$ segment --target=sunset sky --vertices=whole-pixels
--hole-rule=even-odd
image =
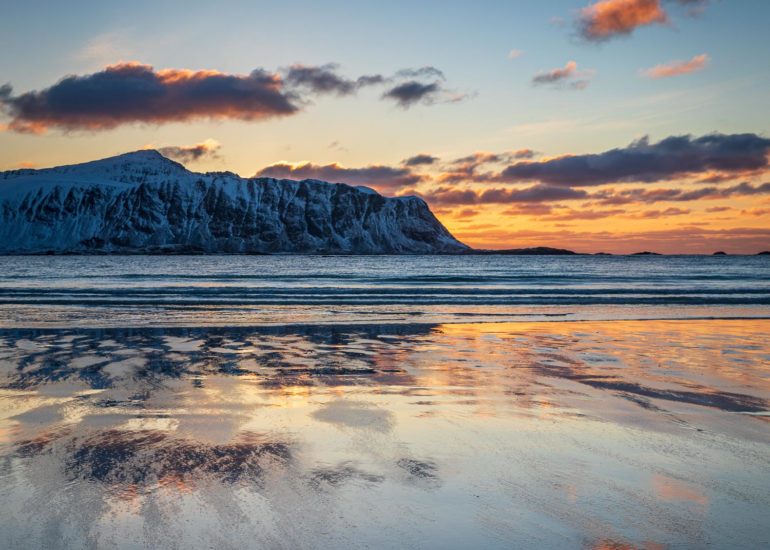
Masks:
[[[230,170],[244,176],[265,175],[295,179],[314,178],[372,187],[387,195],[417,194],[425,198],[441,221],[464,243],[483,248],[554,246],[585,252],[632,252],[647,250],[668,253],[754,253],[770,248],[770,37],[768,0],[600,0],[425,2],[226,2],[70,2],[64,11],[59,3],[32,0],[5,5],[0,23],[0,170],[70,164],[154,146],[194,171]]]

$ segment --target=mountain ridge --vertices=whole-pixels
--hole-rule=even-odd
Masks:
[[[230,172],[195,173],[154,150],[142,150],[84,163],[41,169],[20,169],[0,173],[0,254],[83,253],[225,253],[414,254],[466,253],[471,249],[453,237],[419,197],[385,197],[369,188],[309,179],[300,181],[270,178],[243,178]]]

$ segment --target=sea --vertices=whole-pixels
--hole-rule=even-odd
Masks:
[[[304,256],[0,256],[0,327],[198,326],[390,322],[477,322],[488,321],[737,318],[762,318],[770,316],[770,256]]]
[[[0,548],[286,548],[444,548],[769,548],[770,537],[770,256],[215,256],[0,256]]]

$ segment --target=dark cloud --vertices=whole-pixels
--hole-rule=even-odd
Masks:
[[[482,164],[506,162],[510,162],[517,159],[530,159],[538,154],[530,149],[520,149],[518,150],[500,153],[476,152],[451,162],[455,165],[462,165],[471,164],[477,166]]]
[[[432,104],[436,102],[441,94],[442,90],[441,84],[437,81],[429,83],[424,83],[414,80],[410,80],[397,85],[384,92],[382,96],[385,99],[389,99],[393,100],[401,107],[406,109],[419,103],[428,104]]]
[[[643,188],[623,189],[608,189],[589,193],[582,189],[541,184],[523,188],[496,188],[481,190],[440,185],[422,192],[412,189],[403,192],[407,194],[418,194],[432,205],[447,207],[454,206],[470,206],[482,204],[518,204],[517,211],[527,207],[522,205],[578,200],[590,201],[583,205],[620,206],[638,203],[649,204],[660,202],[683,202],[720,199],[739,196],[770,195],[770,182],[754,186],[745,182],[734,186],[721,188],[714,186],[691,189],[647,189]],[[664,215],[674,215],[672,210]]]
[[[537,202],[543,202],[580,199],[586,197],[587,193],[583,190],[561,187],[552,186],[543,184],[539,184],[523,189],[489,189],[482,192],[479,198],[482,203]]]
[[[361,76],[356,79],[346,78],[338,74],[338,64],[327,64],[320,66],[312,66],[294,65],[285,70],[285,82],[287,87],[315,94],[334,94],[340,96],[352,95],[362,87],[388,84],[391,86],[380,96],[384,99],[396,101],[398,105],[406,109],[419,103],[430,105],[443,100],[451,94],[442,84],[445,79],[444,73],[435,67],[430,66],[401,69],[392,76],[385,76],[378,74]]]
[[[638,188],[615,190],[614,189],[599,191],[589,196],[603,205],[620,205],[634,203],[679,202],[685,202],[710,199],[722,199],[737,196],[749,196],[770,194],[770,182],[757,185],[753,185],[744,182],[730,187],[720,187],[712,186],[693,189],[680,189],[676,188],[660,189],[650,189]]]
[[[404,194],[413,194],[421,196],[432,205],[450,206],[469,205],[474,205],[479,203],[478,194],[475,190],[469,189],[458,189],[442,186],[422,192],[414,190],[407,190]]]
[[[585,40],[597,42],[605,41],[614,37],[631,34],[636,28],[656,24],[665,24],[668,20],[667,14],[659,0],[601,0],[579,10],[576,22],[578,33]]]
[[[553,85],[559,87],[567,87],[568,89],[581,90],[587,88],[590,83],[589,77],[593,73],[590,71],[578,71],[577,64],[575,61],[569,61],[562,67],[539,73],[532,78],[532,85]]]
[[[266,177],[296,179],[316,179],[331,182],[341,182],[353,185],[360,185],[372,187],[384,191],[390,191],[419,183],[423,178],[405,167],[393,167],[382,165],[374,165],[358,168],[347,168],[335,163],[326,165],[318,165],[310,163],[293,164],[279,163],[264,168],[258,171],[255,177]]]
[[[418,154],[403,160],[402,164],[406,166],[433,165],[440,158],[427,154]]]
[[[445,77],[444,73],[435,67],[427,66],[416,69],[401,69],[388,81],[394,84],[381,95],[382,99],[395,101],[400,107],[407,109],[417,104],[430,105],[441,103],[451,103],[461,101],[469,97],[469,94],[463,94],[447,89],[444,85]]]
[[[457,159],[449,163],[438,177],[438,181],[442,183],[455,183],[465,181],[483,182],[490,181],[495,181],[495,175],[491,173],[479,173],[478,169],[484,165],[509,163],[517,160],[533,158],[537,153],[530,149],[521,149],[502,153],[476,152]]]
[[[759,217],[762,216],[766,216],[770,214],[770,208],[754,208],[748,209],[741,210],[741,214],[746,214]]]
[[[545,84],[558,82],[572,77],[577,72],[577,65],[575,61],[570,61],[562,68],[558,68],[548,71],[542,72],[535,76],[532,80],[534,84]]]
[[[364,75],[356,78],[356,84],[359,88],[361,87],[382,84],[386,83],[389,80],[381,75]]]
[[[445,74],[440,70],[431,66],[426,66],[416,69],[405,69],[399,70],[396,74],[396,78],[402,78],[411,79],[415,78],[420,79],[434,79],[445,80]]]
[[[502,204],[513,203],[531,203],[550,202],[554,201],[583,199],[589,197],[588,193],[582,190],[544,185],[537,185],[526,188],[520,189],[495,188],[478,191],[470,189],[458,189],[442,186],[418,194],[432,204],[447,205]]]
[[[677,216],[691,214],[691,209],[684,209],[675,207],[671,207],[661,210],[649,210],[637,213],[629,217],[640,219],[654,219]]]
[[[0,107],[11,119],[9,128],[16,131],[40,133],[52,127],[68,130],[99,130],[113,128],[123,124],[181,122],[202,119],[223,119],[260,120],[271,117],[291,115],[298,111],[294,96],[286,92],[279,75],[256,69],[247,75],[227,74],[215,71],[194,71],[175,69],[155,70],[152,66],[136,63],[121,63],[89,75],[66,77],[51,87],[14,96],[8,86],[4,86],[0,98]]]
[[[482,166],[500,162],[502,157],[500,154],[485,152],[476,152],[469,155],[457,159],[449,163],[445,170],[437,178],[440,183],[454,183],[473,180],[477,182],[486,181],[491,178],[492,174],[479,174],[478,169]]]
[[[289,67],[286,73],[285,80],[286,84],[290,86],[306,88],[318,94],[331,93],[339,95],[349,95],[356,91],[357,87],[355,81],[341,77],[336,73],[337,65],[333,64],[329,64],[316,67],[311,66],[295,65]]]
[[[507,182],[535,181],[558,186],[591,186],[612,183],[635,182],[656,182],[711,171],[738,174],[768,168],[768,154],[770,150],[770,140],[754,134],[712,134],[696,138],[689,136],[673,136],[651,144],[646,137],[634,142],[625,148],[613,149],[602,153],[566,156],[538,162],[521,162],[510,165],[501,172],[498,179]]]
[[[386,78],[381,75],[364,75],[354,80],[343,77],[337,73],[338,65],[334,64],[328,64],[321,66],[306,66],[297,64],[290,67],[286,70],[285,82],[288,87],[301,88],[316,94],[334,94],[340,96],[351,95],[362,87],[386,83]]]
[[[294,65],[284,70],[285,76],[257,68],[249,74],[228,74],[212,70],[195,71],[184,69],[155,70],[152,66],[134,62],[115,64],[93,74],[68,76],[48,88],[14,95],[10,84],[0,85],[0,112],[11,119],[6,128],[17,132],[42,133],[51,128],[66,130],[103,130],[134,123],[160,124],[172,122],[186,122],[204,119],[257,121],[272,117],[296,114],[314,95],[333,94],[339,96],[348,96],[365,86],[390,85],[383,95],[383,99],[394,100],[405,109],[418,103],[429,104],[456,101],[465,97],[444,89],[444,73],[433,67],[404,69],[389,77],[373,74],[351,79],[340,75],[336,64],[317,66]]]
[[[167,157],[183,163],[188,162],[193,162],[207,158],[215,159],[219,157],[219,152],[221,145],[213,139],[209,139],[205,141],[194,145],[186,146],[168,146],[158,148],[158,152]]]
[[[454,160],[451,164],[458,166],[463,166],[470,165],[474,167],[488,163],[498,162],[502,158],[500,154],[485,152],[476,152],[469,155]]]

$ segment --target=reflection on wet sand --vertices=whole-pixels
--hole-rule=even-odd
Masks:
[[[34,439],[17,443],[18,457],[31,457],[55,451],[57,445],[65,449],[63,464],[68,480],[96,481],[118,487],[122,491],[129,487],[133,491],[157,484],[162,485],[170,483],[185,485],[202,477],[212,477],[223,483],[239,483],[258,484],[262,476],[264,459],[281,466],[290,460],[290,445],[283,441],[266,439],[257,434],[245,433],[231,444],[215,445],[181,439],[174,439],[165,431],[145,429],[135,430],[106,429],[83,437],[78,437],[66,432],[58,438],[47,434]]]
[[[760,547],[769,540],[770,434],[769,321],[694,321],[405,325],[0,331],[0,489],[6,502],[0,536],[13,547],[359,547],[584,546],[594,548],[726,546]]]

